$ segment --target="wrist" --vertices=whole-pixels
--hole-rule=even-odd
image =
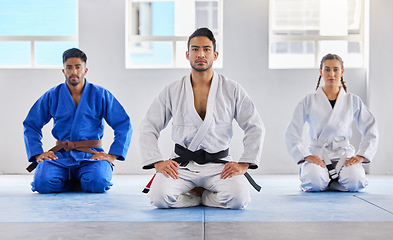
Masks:
[[[246,169],[248,169],[250,165],[249,163],[238,163],[239,165]]]
[[[155,162],[153,166],[155,167],[153,168],[157,168],[157,165],[163,162],[162,159],[161,161]]]

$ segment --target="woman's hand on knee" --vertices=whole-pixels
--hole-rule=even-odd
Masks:
[[[310,155],[306,157],[305,160],[311,163],[317,164],[318,165],[324,168],[326,168],[326,166],[324,162],[319,157],[315,155]]]
[[[350,166],[356,164],[361,163],[363,162],[365,158],[362,156],[357,155],[352,157],[346,161],[345,166]]]

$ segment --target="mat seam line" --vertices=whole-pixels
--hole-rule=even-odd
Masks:
[[[371,202],[367,200],[356,195],[353,195],[354,197],[359,199],[378,208],[384,211],[388,212],[388,213],[393,215],[393,212],[390,211]]]

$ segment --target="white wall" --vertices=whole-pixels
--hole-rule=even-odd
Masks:
[[[296,70],[268,70],[268,0],[246,0],[242,1],[226,0],[224,4],[224,45],[225,51],[224,68],[215,70],[241,83],[255,102],[267,130],[261,167],[253,173],[297,173],[297,167],[286,152],[283,140],[283,134],[296,104],[300,98],[314,90],[319,74],[318,69]],[[165,70],[125,70],[125,0],[80,0],[80,48],[87,53],[89,71],[87,77],[89,81],[105,87],[114,93],[130,115],[134,129],[134,133],[129,153],[125,162],[116,162],[115,174],[150,173],[141,169],[138,145],[138,126],[152,100],[165,85],[189,73],[189,69]],[[2,163],[0,167],[0,173],[26,173],[27,160],[24,148],[22,122],[35,100],[51,87],[65,81],[60,69],[45,70],[35,69],[0,69],[0,109],[3,114],[0,127],[1,132],[0,145],[2,152]],[[382,53],[387,57],[378,61],[378,69],[371,68],[370,75],[371,91],[370,96],[375,98],[371,103],[378,103],[378,98],[385,98],[388,90],[381,83],[387,81],[387,75],[382,75],[391,60],[391,47],[389,56],[387,47],[379,48],[380,42],[371,41],[372,60]],[[383,43],[393,42],[393,36],[385,33],[388,26],[386,16],[392,22],[392,2],[388,0],[372,1],[371,18],[377,17],[371,24],[379,24],[386,29],[372,31],[372,39],[386,38]],[[366,102],[366,69],[346,69],[345,76],[350,92],[357,94]],[[381,159],[389,155],[388,150],[381,147],[378,154],[376,168],[372,168],[373,173],[386,173],[385,165],[393,166],[387,160]],[[236,136],[233,140],[230,151],[235,158],[240,156],[242,149],[242,133],[234,122]],[[161,143],[164,155],[168,156],[173,147],[170,137],[170,128],[163,131]],[[54,144],[50,131],[51,123],[44,130],[44,145],[47,150]],[[107,150],[112,140],[112,132],[107,129],[104,141]],[[383,111],[378,111],[378,104],[372,104],[378,118],[383,118]],[[371,83],[378,80],[379,89]],[[357,134],[353,142],[358,142]],[[380,9],[386,12],[381,15]],[[384,5],[378,3],[383,1]]]
[[[393,58],[393,34],[392,30],[393,16],[393,1],[387,0],[373,0],[371,1],[370,46],[370,71],[369,75],[370,83],[370,90],[369,94],[370,102],[370,106],[377,120],[380,135],[379,148],[374,162],[370,167],[370,172],[393,174],[393,153],[392,149],[393,143],[392,133],[393,105],[393,96],[392,92],[393,86],[392,70]]]

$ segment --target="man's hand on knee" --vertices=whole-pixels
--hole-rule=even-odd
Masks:
[[[44,160],[44,159],[51,160],[55,160],[59,158],[51,151],[48,151],[36,156],[36,159],[37,163],[45,161]]]
[[[108,154],[104,152],[98,152],[94,154],[90,159],[91,160],[105,160],[109,162],[110,163],[112,163],[116,160],[117,156],[112,154]]]
[[[168,179],[170,177],[174,179],[178,179],[178,175],[179,175],[177,168],[178,170],[178,163],[175,161],[171,160],[168,160],[164,161],[160,161],[155,163],[154,166],[157,172],[164,174]]]
[[[249,165],[248,163],[242,163],[232,162],[228,162],[230,163],[226,163],[220,177],[222,179],[230,178],[237,175],[244,175],[248,169]]]

